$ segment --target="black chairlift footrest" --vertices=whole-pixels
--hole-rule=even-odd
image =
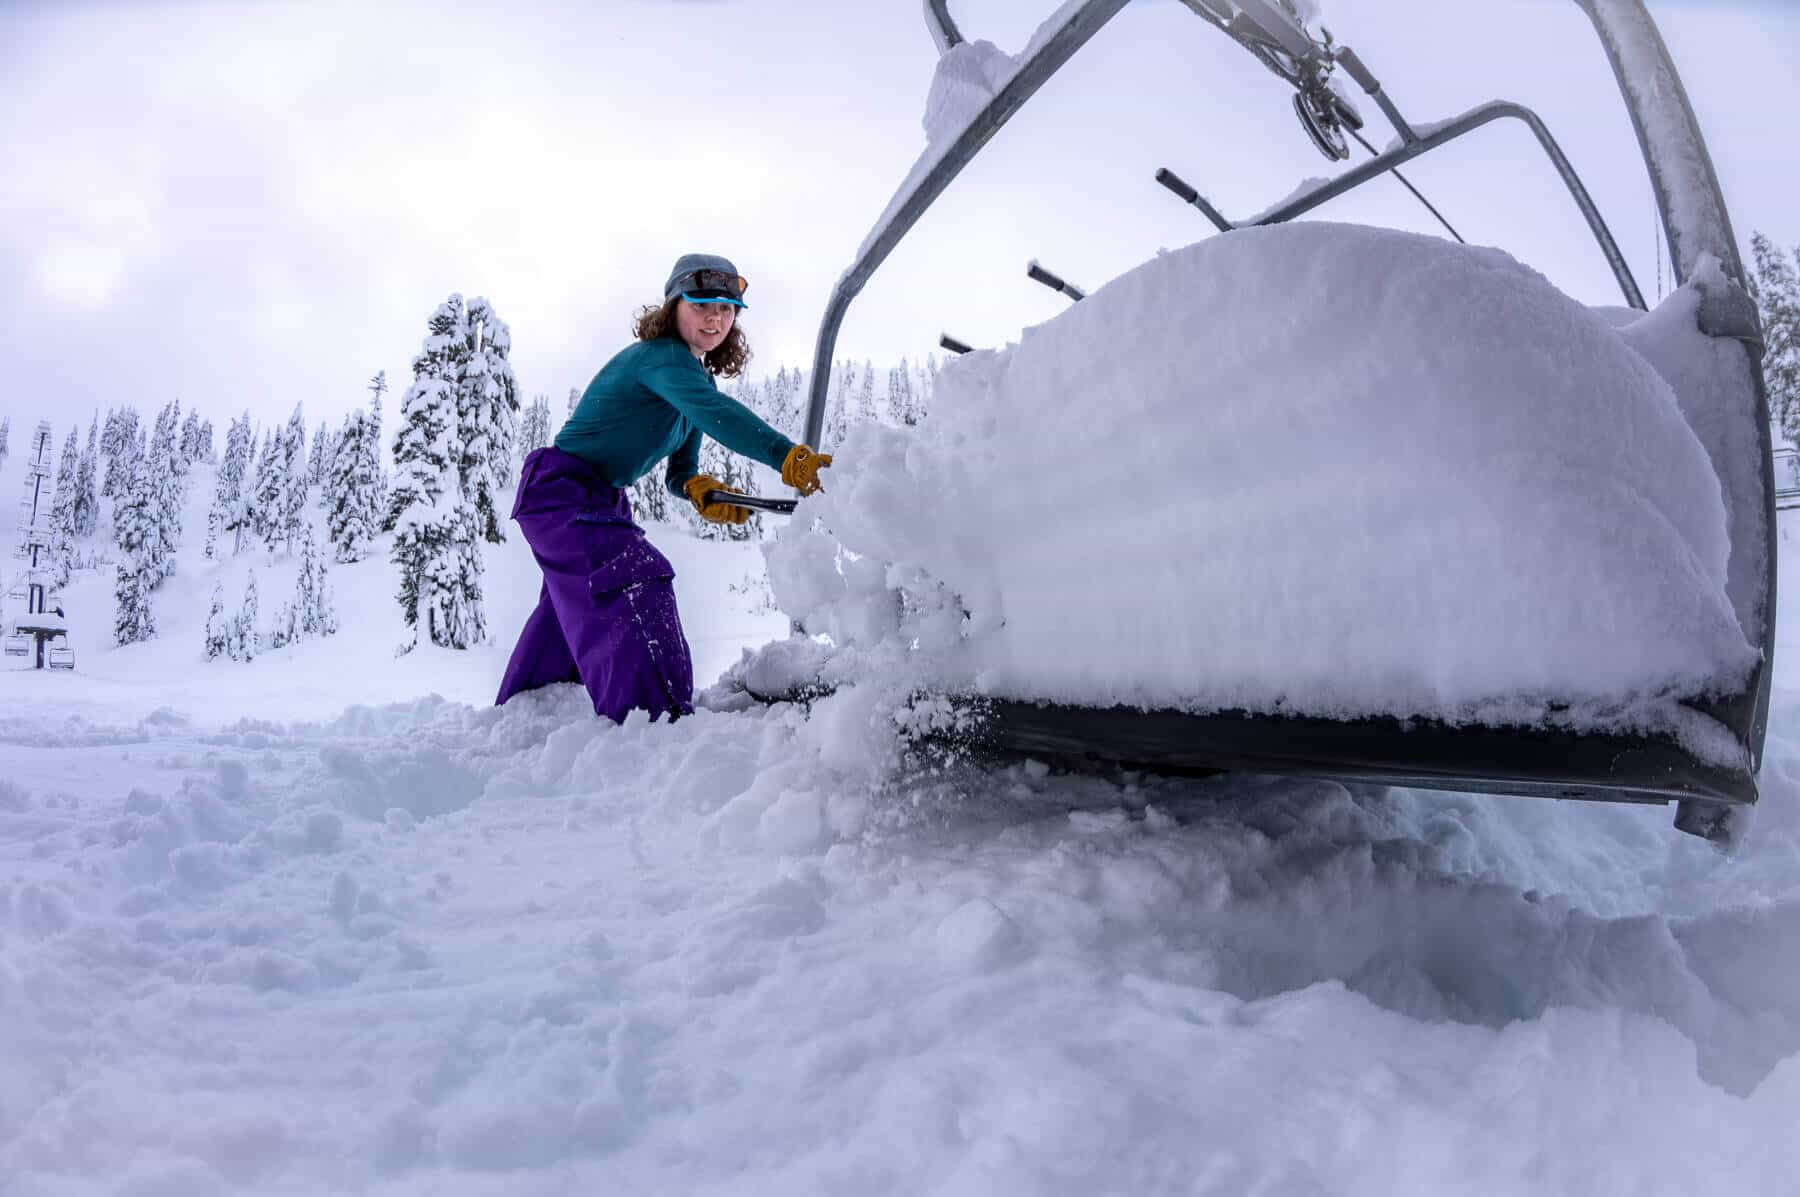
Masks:
[[[970,697],[951,700],[975,716],[970,742],[998,749],[1073,761],[1102,762],[1163,773],[1190,774],[1235,771],[1320,777],[1434,790],[1513,794],[1589,800],[1659,803],[1684,800],[1730,805],[1755,803],[1758,791],[1754,776],[1700,761],[1670,738],[1518,727],[1454,726],[1430,721],[1377,718],[1342,720],[1297,716],[1255,715],[1240,711],[1200,713],[1120,707],[1094,708]]]

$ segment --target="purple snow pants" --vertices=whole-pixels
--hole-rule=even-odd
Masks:
[[[674,569],[633,521],[628,498],[581,459],[552,447],[537,449],[525,459],[513,515],[545,575],[540,601],[520,634],[495,701],[501,705],[517,693],[553,683],[581,681],[591,697],[596,713],[620,722],[633,709],[677,716],[692,713],[692,669],[689,648],[681,627],[672,585]]]

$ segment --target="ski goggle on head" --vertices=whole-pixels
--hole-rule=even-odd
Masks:
[[[727,303],[741,308],[747,306],[742,299],[749,283],[742,276],[711,269],[702,269],[691,272],[677,280],[676,286],[683,298],[692,303]]]

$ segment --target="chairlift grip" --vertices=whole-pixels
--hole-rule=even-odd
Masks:
[[[1418,140],[1418,135],[1400,113],[1377,79],[1349,46],[1337,48],[1335,57],[1337,62],[1343,66],[1353,79],[1378,105],[1394,127],[1404,143],[1410,144]]]
[[[1220,232],[1228,232],[1234,228],[1233,224],[1195,189],[1167,168],[1159,168],[1155,176],[1155,180],[1188,204],[1197,208],[1211,221]]]
[[[1075,302],[1085,299],[1087,293],[1081,288],[1068,282],[1042,266],[1034,259],[1028,264],[1027,277],[1065,295]]]

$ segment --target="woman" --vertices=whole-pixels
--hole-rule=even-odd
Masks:
[[[625,489],[666,459],[666,485],[711,522],[743,523],[751,512],[726,501],[707,502],[707,492],[724,489],[697,469],[703,435],[779,471],[784,482],[804,495],[820,490],[819,471],[832,457],[795,444],[715,386],[715,375],[738,376],[751,354],[736,318],[747,284],[730,261],[717,255],[687,254],[678,259],[666,283],[663,303],[642,309],[635,325],[637,342],[616,355],[597,373],[553,444],[526,457],[513,514],[545,575],[541,598],[515,646],[496,701],[554,682],[581,681],[598,713],[619,722],[634,708],[675,717],[692,712],[692,666],[675,601],[670,564],[634,522]]]

